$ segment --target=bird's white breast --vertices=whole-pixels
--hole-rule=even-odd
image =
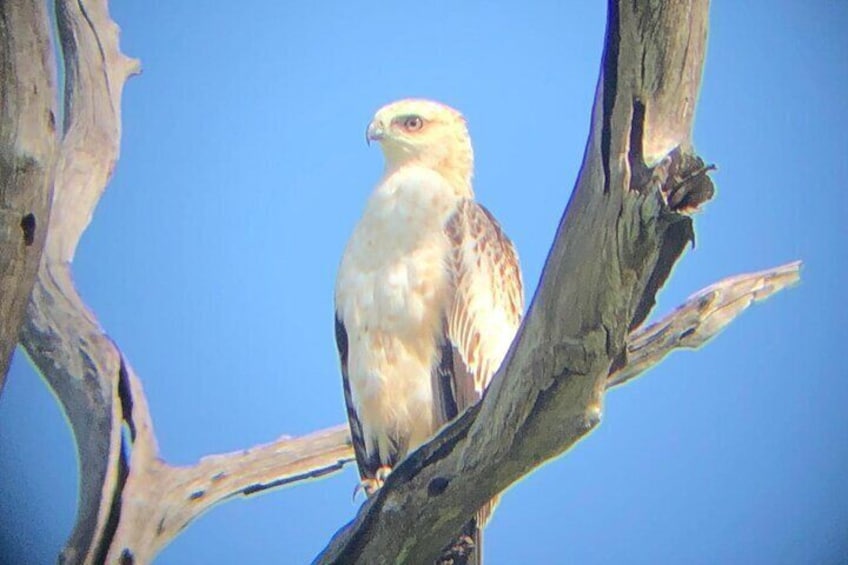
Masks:
[[[437,426],[433,403],[432,369],[437,360],[439,338],[443,331],[444,316],[452,294],[447,265],[449,244],[444,232],[444,223],[459,201],[451,187],[440,175],[428,169],[408,167],[387,176],[374,191],[344,253],[336,285],[336,307],[348,333],[348,374],[353,402],[362,426],[368,451],[378,448],[383,459],[390,453],[389,437],[404,437],[411,450],[434,432]]]

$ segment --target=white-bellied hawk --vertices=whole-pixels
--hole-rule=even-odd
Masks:
[[[341,361],[345,397],[352,438],[363,487],[371,495],[397,463],[468,406],[478,401],[511,345],[523,312],[523,288],[516,249],[491,214],[475,201],[472,188],[473,152],[465,120],[457,110],[429,100],[405,99],[380,108],[367,129],[367,140],[380,142],[385,158],[385,172],[371,195],[343,253],[335,288],[336,338]]]

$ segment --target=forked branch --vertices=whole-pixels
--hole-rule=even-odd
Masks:
[[[724,280],[696,295],[664,319],[647,328],[630,331],[642,321],[693,231],[688,214],[713,195],[703,165],[691,151],[690,134],[706,36],[707,3],[703,0],[674,3],[612,3],[604,58],[585,161],[525,324],[509,356],[483,402],[467,412],[396,468],[383,489],[364,504],[356,520],[333,540],[319,561],[393,562],[395,558],[435,556],[452,533],[484,501],[545,460],[564,451],[598,423],[605,389],[632,380],[677,347],[696,347],[720,331],[754,301],[764,298],[798,280],[799,263]],[[334,473],[353,459],[345,425],[228,454],[205,457],[193,466],[174,467],[160,460],[154,429],[140,379],[76,292],[70,272],[74,251],[112,172],[119,151],[121,90],[126,79],[138,69],[137,62],[122,55],[105,0],[57,1],[57,13],[66,69],[65,120],[50,231],[20,341],[58,397],[72,425],[81,464],[80,501],[76,526],[63,554],[64,563],[148,562],[197,516],[221,501]],[[130,430],[126,456],[122,448],[122,427]]]

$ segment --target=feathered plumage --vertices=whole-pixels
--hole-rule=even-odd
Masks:
[[[475,201],[472,188],[473,152],[464,117],[453,109],[431,101],[410,99],[393,103],[379,110],[366,130],[367,140],[380,142],[386,159],[385,173],[374,190],[343,254],[335,289],[336,338],[340,356],[346,404],[357,461],[366,492],[378,489],[389,470],[411,451],[431,437],[441,425],[478,400],[501,363],[518,328],[523,308],[523,292],[517,253],[491,214]]]

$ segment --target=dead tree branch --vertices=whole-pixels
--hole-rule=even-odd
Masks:
[[[544,461],[566,450],[599,422],[604,389],[632,380],[677,347],[696,347],[717,333],[746,307],[798,280],[798,263],[722,281],[695,296],[668,317],[645,329],[637,329],[692,233],[691,211],[713,195],[704,164],[693,154],[689,138],[706,38],[707,4],[702,0],[668,6],[612,5],[603,64],[584,164],[523,328],[484,402],[468,411],[398,467],[380,493],[365,504],[354,522],[337,535],[319,562],[387,562],[414,556],[417,561],[433,556],[480,504]],[[22,344],[58,397],[72,425],[81,464],[80,502],[76,526],[62,554],[63,563],[148,562],[192,520],[218,502],[333,473],[353,459],[345,425],[236,452],[202,458],[196,465],[175,467],[160,459],[152,420],[139,377],[78,295],[70,275],[74,251],[112,172],[119,153],[121,89],[139,65],[119,52],[117,28],[109,17],[105,0],[57,1],[57,15],[66,71],[64,135],[56,171],[54,204],[44,253],[21,336]],[[122,449],[122,428],[130,438]]]
[[[46,236],[52,191],[52,175],[56,149],[55,67],[45,4],[38,0],[0,3],[0,394],[3,388],[11,357],[35,279]]]
[[[762,271],[728,277],[698,292],[667,316],[645,328],[634,331],[628,339],[628,363],[611,375],[607,382],[607,389],[624,384],[637,377],[658,363],[673,350],[680,348],[696,349],[705,344],[728,326],[733,320],[754,303],[764,300],[778,292],[795,284],[800,280],[801,263],[797,261]]]
[[[118,529],[111,540],[112,556],[129,555],[142,562],[150,560],[181,532],[189,523],[216,504],[238,496],[246,496],[335,473],[354,460],[347,425],[341,425],[297,438],[283,437],[271,443],[236,452],[205,457],[195,465],[180,467],[168,465],[159,458],[144,395],[137,378],[130,372],[128,376],[136,431],[129,467],[130,472],[122,492],[122,504]],[[711,286],[694,296],[670,315],[647,328],[635,331],[631,336],[628,364],[608,379],[608,388],[631,380],[657,363],[667,354],[678,347],[696,347],[717,334],[756,300],[761,300],[797,281],[799,264],[794,263],[765,271],[732,277]]]
[[[59,399],[73,429],[80,461],[80,495],[75,528],[62,556],[64,563],[97,562],[106,529],[112,528],[110,517],[119,495],[125,469],[120,447],[122,407],[118,395],[122,362],[118,352],[77,293],[71,277],[71,264],[76,246],[108,181],[119,153],[120,133],[120,97],[125,80],[139,68],[137,62],[123,56],[117,48],[118,29],[109,17],[105,0],[86,2],[56,1],[58,30],[65,64],[65,113],[62,142],[55,172],[54,196],[45,248],[21,333],[21,343]]]

